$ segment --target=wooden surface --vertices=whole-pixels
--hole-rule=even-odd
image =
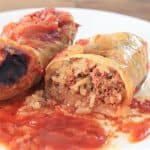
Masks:
[[[10,10],[15,9],[27,8],[40,7],[71,7],[86,8],[90,8],[94,9],[111,11],[118,12],[120,13],[145,19],[150,21],[150,0],[0,0],[0,11]]]

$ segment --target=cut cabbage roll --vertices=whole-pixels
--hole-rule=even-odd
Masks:
[[[101,113],[113,117],[125,115],[127,112],[132,99],[133,95],[139,87],[146,77],[148,70],[147,66],[148,62],[147,51],[147,44],[139,37],[135,35],[128,33],[112,33],[114,34],[97,35],[88,39],[80,40],[74,45],[55,57],[49,64],[46,69],[45,84],[45,90],[47,98],[57,99],[55,100],[69,107],[77,114],[85,114],[93,112],[96,113]]]

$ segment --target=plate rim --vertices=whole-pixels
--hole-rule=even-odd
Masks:
[[[12,13],[20,11],[26,11],[35,10],[39,10],[45,8],[53,8],[65,10],[65,9],[77,11],[79,10],[80,11],[85,11],[98,13],[100,12],[102,13],[115,15],[119,17],[124,17],[129,19],[133,19],[137,21],[144,22],[142,23],[150,24],[150,21],[148,20],[136,17],[125,14],[120,13],[118,12],[103,10],[95,9],[87,8],[67,7],[32,7],[28,8],[20,8],[8,10],[1,11],[0,14]]]

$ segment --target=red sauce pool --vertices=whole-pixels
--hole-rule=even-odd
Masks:
[[[90,42],[89,41],[88,39],[81,39],[77,41],[76,44],[85,45],[86,45]]]
[[[65,115],[62,111],[55,111],[50,115],[45,114],[41,112],[37,112],[33,115],[24,116],[18,117],[15,113],[20,105],[17,101],[16,103],[12,103],[8,105],[1,107],[0,112],[0,141],[6,144],[10,149],[17,150],[23,149],[34,150],[32,149],[41,150],[45,149],[62,150],[91,150],[96,149],[100,147],[104,144],[106,140],[106,136],[104,131],[96,121],[89,119],[85,117],[81,117],[69,115]]]
[[[26,116],[16,114],[17,110],[22,106],[23,100],[23,96],[22,96],[14,101],[4,102],[0,103],[0,142],[4,144],[12,150],[20,150],[24,149],[31,150],[35,149],[36,150],[50,149],[55,150],[94,150],[102,147],[106,143],[107,137],[105,132],[103,128],[96,121],[92,119],[87,116],[76,116],[65,114],[61,111],[57,109],[51,114],[46,114],[41,110],[31,114],[30,113]],[[150,118],[144,120],[140,122],[128,122],[126,123],[118,122],[120,132],[129,133],[131,142],[136,142],[140,141],[144,139],[150,135]],[[147,112],[149,111],[149,102],[145,102],[145,104],[139,104],[140,101],[134,100],[132,106],[134,108],[139,108]]]
[[[134,142],[136,142],[140,141],[144,139],[150,135],[150,118],[149,118],[147,119],[146,119],[140,122],[129,122],[122,125],[121,126],[121,131],[127,133],[131,134],[130,135],[130,140]]]
[[[132,101],[131,108],[135,108],[139,109],[140,112],[149,113],[150,113],[150,100],[144,100],[144,102],[140,102],[140,100],[134,99]]]

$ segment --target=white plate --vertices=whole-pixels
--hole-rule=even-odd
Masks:
[[[142,20],[136,18],[118,14],[110,12],[101,11],[85,9],[69,8],[58,8],[61,9],[66,10],[72,13],[77,23],[81,25],[79,29],[79,31],[76,38],[82,38],[89,37],[95,34],[100,33],[106,33],[123,31],[127,32],[131,32],[136,34],[144,38],[148,43],[150,46],[150,22]],[[145,150],[149,150],[150,148],[150,138],[147,138],[147,139],[141,142],[139,142],[135,144],[130,144],[126,141],[123,139],[118,140],[116,145],[113,145],[115,146],[108,149],[112,149],[131,150],[141,150],[141,149]],[[39,9],[26,9],[22,10],[17,10],[9,12],[6,12],[0,13],[0,31],[4,25],[12,21],[16,21],[17,20],[22,16],[30,12],[32,12]],[[149,95],[150,92],[148,92],[150,89],[150,74],[144,86],[146,88],[143,88],[144,94]],[[4,149],[0,148],[0,150]],[[147,91],[146,93],[144,92]]]

